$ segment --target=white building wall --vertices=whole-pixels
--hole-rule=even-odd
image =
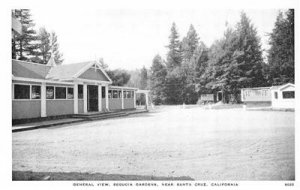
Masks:
[[[273,90],[271,91],[272,95],[272,107],[277,108],[295,108],[295,99],[283,99],[283,97],[282,93],[285,91],[294,91],[294,87],[289,87],[285,89],[281,91],[282,90]],[[279,93],[278,94],[278,99],[275,98],[275,92]]]

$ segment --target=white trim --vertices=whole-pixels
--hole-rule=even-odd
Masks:
[[[137,88],[131,87],[117,86],[110,86],[110,89],[119,89],[132,90],[140,90]]]
[[[41,96],[40,94],[41,98],[41,117],[45,117],[47,116],[46,109],[46,83],[42,83],[41,88]]]
[[[91,61],[90,63],[85,66],[74,75],[73,78],[75,78],[79,79],[78,77],[90,68],[92,68],[94,64],[98,66],[100,70],[105,76],[109,81],[111,84],[112,82],[112,81],[108,75],[105,71],[105,70],[102,69],[100,65],[97,61]],[[98,82],[100,82],[99,80]]]
[[[125,90],[121,89],[121,99],[122,109],[124,109],[124,91]]]
[[[100,85],[102,84],[98,85],[98,111],[101,112],[102,110],[102,85]]]
[[[24,81],[29,82],[40,82],[40,83],[44,82],[54,84],[65,84],[72,85],[75,83],[70,82],[56,81],[52,80],[36,79],[29,78],[19,77],[12,77],[12,80]]]
[[[101,81],[88,79],[76,78],[71,78],[73,79],[68,79],[66,80],[71,80],[83,82],[92,83],[93,85],[102,84],[111,84],[111,82],[105,81]]]
[[[87,84],[84,84],[83,87],[83,93],[84,107],[84,113],[87,113]]]
[[[74,75],[73,74],[73,78],[77,78],[87,70],[93,66],[94,62],[92,60],[91,62],[87,64],[83,67]]]
[[[136,108],[136,91],[132,92],[134,93],[134,98],[133,96],[134,102],[134,108]]]
[[[106,76],[110,83],[112,83],[112,81],[108,75],[105,71],[106,70],[102,69],[99,63],[99,62],[96,61],[96,64],[100,69],[105,76]]]
[[[75,83],[74,86],[73,91],[73,95],[74,105],[73,103],[74,107],[74,114],[78,114],[78,84]]]
[[[282,90],[283,89],[287,87],[287,86],[291,86],[295,88],[295,85],[291,83],[286,83],[288,84],[282,85],[279,89],[281,92]]]
[[[106,85],[105,88],[105,94],[106,106],[107,112],[109,109],[109,105],[108,92],[108,85]]]

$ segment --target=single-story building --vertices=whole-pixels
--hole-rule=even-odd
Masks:
[[[63,115],[77,114],[81,113],[110,111],[126,109],[132,109],[136,108],[136,94],[137,88],[112,86],[112,81],[104,70],[103,70],[98,62],[94,61],[62,65],[56,65],[52,56],[47,65],[40,64],[29,62],[16,60],[12,60],[12,119],[24,119]]]
[[[280,86],[275,86],[271,87],[272,101],[272,107],[277,108],[295,108],[295,85],[290,83],[285,84]]]
[[[241,89],[241,101],[245,103],[248,107],[254,106],[265,107],[270,107],[272,104],[270,89],[272,87],[258,87],[254,88],[245,88]]]
[[[256,106],[263,107],[284,108],[295,108],[295,88],[294,84],[288,83],[283,85],[277,86],[268,87],[246,88],[241,89],[241,100],[248,106],[246,107]]]

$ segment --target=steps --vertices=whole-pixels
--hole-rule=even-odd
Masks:
[[[96,120],[101,120],[105,119],[121,117],[125,117],[132,114],[143,113],[148,112],[148,110],[118,110],[120,111],[106,112],[92,112],[84,114],[78,114],[71,116],[74,118],[79,118],[91,121]]]

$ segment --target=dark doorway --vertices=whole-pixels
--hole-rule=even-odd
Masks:
[[[223,93],[222,92],[218,92],[218,101],[222,101],[223,97]]]
[[[87,88],[88,93],[87,91],[88,97],[87,95],[88,101],[88,111],[90,112],[94,111],[98,111],[98,86],[94,85],[88,85]]]

